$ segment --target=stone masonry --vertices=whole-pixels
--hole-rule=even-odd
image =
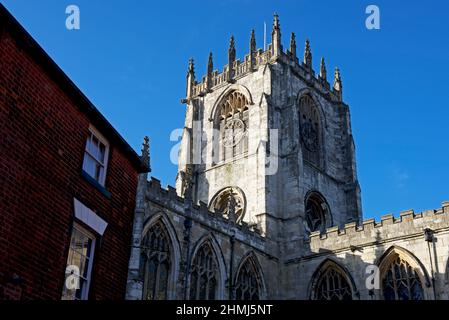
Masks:
[[[244,262],[250,258],[257,281],[258,299],[314,299],[323,296],[323,278],[329,268],[336,270],[345,286],[335,294],[327,287],[326,294],[355,299],[382,299],[387,297],[387,286],[395,281],[394,290],[401,293],[399,278],[387,282],[393,261],[400,261],[409,275],[407,280],[410,297],[419,293],[422,299],[449,299],[447,264],[449,247],[449,203],[444,203],[441,209],[416,214],[412,211],[403,212],[400,217],[386,216],[378,224],[373,220],[363,221],[349,106],[343,100],[341,73],[336,68],[332,85],[328,82],[325,61],[321,59],[319,75],[313,70],[311,45],[307,39],[303,59],[298,59],[295,34],[291,35],[289,50],[283,50],[279,18],[275,14],[271,41],[266,50],[257,49],[253,31],[250,41],[249,52],[242,61],[236,59],[234,37],[230,41],[227,64],[220,73],[213,69],[212,53],[209,58],[207,73],[200,81],[196,81],[193,60],[188,64],[185,125],[179,153],[179,164],[176,188],[163,189],[158,180],[141,176],[137,197],[132,250],[129,267],[127,299],[144,299],[146,270],[142,241],[151,226],[158,222],[164,225],[168,235],[171,260],[167,299],[184,299],[189,297],[191,270],[197,248],[203,243],[208,242],[218,262],[217,299],[234,299],[240,270]],[[231,151],[219,144],[229,138],[227,129],[233,142],[243,133],[245,147],[237,151],[235,143]],[[378,266],[379,286],[373,288],[365,283],[373,266]]]

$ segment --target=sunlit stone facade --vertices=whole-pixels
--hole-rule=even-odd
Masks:
[[[132,250],[129,267],[127,299],[321,299],[448,299],[447,264],[449,244],[449,203],[444,203],[441,209],[416,214],[412,211],[403,212],[399,218],[385,215],[380,222],[362,219],[360,189],[358,181],[349,107],[343,100],[341,72],[335,68],[332,85],[328,83],[325,61],[321,59],[319,74],[314,74],[311,43],[306,41],[303,58],[297,56],[295,34],[291,35],[289,49],[283,50],[279,18],[275,15],[272,32],[272,41],[265,50],[257,49],[253,32],[250,39],[249,52],[242,61],[236,59],[236,45],[233,37],[230,41],[227,63],[221,72],[214,70],[212,53],[209,58],[206,76],[196,81],[193,60],[188,64],[185,126],[179,152],[179,165],[176,187],[162,188],[158,180],[141,176],[137,197]]]

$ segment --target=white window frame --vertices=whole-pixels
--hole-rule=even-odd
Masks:
[[[74,300],[87,300],[89,296],[89,290],[90,288],[92,271],[94,258],[96,243],[96,239],[95,235],[90,232],[83,227],[78,223],[74,222],[71,235],[70,236],[69,252],[68,255],[70,254],[72,250],[71,243],[73,233],[75,229],[91,240],[90,256],[88,257],[87,276],[85,279],[81,274],[79,278],[83,278],[85,281],[85,285],[82,289],[80,298],[77,298],[75,293]],[[64,287],[66,285],[67,276],[64,281]],[[69,257],[67,255],[67,264]],[[65,289],[63,288],[63,294]]]
[[[99,141],[101,143],[105,146],[105,149],[103,163],[100,162],[95,155],[91,154],[91,153],[88,149],[88,143],[87,138],[85,142],[85,147],[83,157],[83,170],[96,181],[103,186],[105,185],[106,175],[108,163],[109,153],[109,145],[108,141],[104,137],[96,128],[91,125],[89,127],[89,131],[91,135],[96,137]],[[87,171],[85,167],[86,156],[93,158],[95,161],[101,165],[103,169],[98,180]]]

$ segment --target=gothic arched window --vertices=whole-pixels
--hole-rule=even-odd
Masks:
[[[230,209],[234,210],[235,216],[236,221],[242,221],[245,211],[246,204],[245,197],[242,190],[237,187],[228,187],[218,192],[212,199],[208,208],[213,212],[221,214],[228,218]]]
[[[255,268],[251,259],[247,259],[243,265],[242,265],[236,278],[235,289],[235,300],[259,300],[260,298],[259,285],[257,269]]]
[[[209,243],[204,243],[198,250],[192,264],[190,276],[190,300],[214,300],[217,298],[218,282],[219,275],[217,259]]]
[[[161,222],[157,222],[149,229],[143,240],[142,247],[143,245],[144,271],[144,299],[151,300],[167,300],[168,283],[171,265],[171,260],[169,238],[164,226]]]
[[[228,95],[220,105],[218,111],[218,118],[215,124],[215,128],[219,130],[218,148],[217,153],[218,157],[214,155],[215,162],[228,160],[233,158],[248,151],[248,138],[249,112],[248,108],[250,103],[246,97],[238,91],[233,91]]]
[[[322,196],[315,192],[313,192],[307,196],[305,204],[305,227],[307,232],[322,231],[327,227],[331,225],[329,210],[325,200]]]
[[[305,95],[300,99],[299,104],[300,130],[301,141],[303,146],[302,150],[304,159],[316,165],[320,165],[321,137],[321,131],[320,118],[319,111],[310,95]]]
[[[357,292],[354,282],[348,272],[342,267],[335,262],[327,258],[317,269],[313,275],[310,290],[310,298],[313,300],[352,300],[355,292]]]
[[[398,254],[394,254],[392,258],[390,258],[388,263],[384,268],[382,283],[383,295],[385,300],[424,300],[423,288],[418,274],[415,268],[414,268],[403,258]]]
[[[329,265],[320,275],[316,283],[315,287],[315,291],[314,300],[352,300],[352,291],[350,286],[343,271],[338,267],[331,265]]]

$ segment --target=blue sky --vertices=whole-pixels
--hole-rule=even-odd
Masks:
[[[22,0],[1,1],[137,151],[145,134],[150,136],[153,175],[161,179],[163,184],[174,184],[176,165],[171,164],[169,155],[173,142],[169,141],[170,131],[183,126],[185,108],[179,101],[185,94],[185,79],[189,57],[195,58],[198,77],[204,74],[209,51],[213,51],[215,67],[220,68],[226,63],[228,41],[232,33],[236,39],[237,56],[241,58],[247,53],[251,28],[255,28],[258,47],[263,47],[263,22],[267,23],[270,32],[273,11],[279,12],[284,48],[288,46],[289,36],[292,31],[297,33],[298,55],[302,55],[305,38],[310,37],[316,71],[321,56],[325,56],[329,71],[338,65],[342,72],[345,101],[351,106],[352,126],[357,148],[358,173],[362,191],[364,217],[369,218],[413,208],[417,211],[439,207],[444,200],[449,200],[449,18],[449,4],[446,0],[418,1],[381,0],[365,1],[292,1],[246,1],[229,0],[207,1],[164,1]],[[71,4],[79,6],[81,13],[81,30],[69,32],[65,27],[65,8]],[[366,30],[365,25],[365,8],[370,4],[378,5],[381,11],[381,30]]]

